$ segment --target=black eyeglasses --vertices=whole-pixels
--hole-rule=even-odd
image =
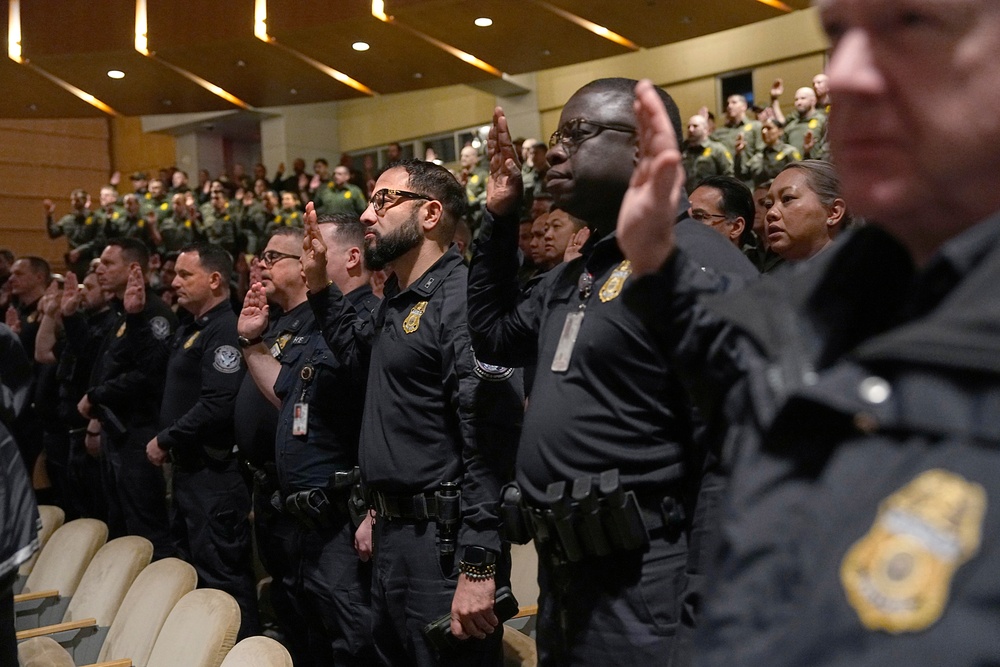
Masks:
[[[288,254],[273,250],[269,250],[262,253],[259,260],[266,268],[271,269],[279,261],[283,259],[300,259],[300,255]]]
[[[574,118],[567,121],[550,136],[549,147],[554,148],[561,143],[568,153],[572,153],[575,148],[588,139],[598,136],[604,129],[632,134],[636,134],[636,127],[620,124],[602,123],[581,118]]]
[[[385,208],[388,198],[397,198],[416,199],[430,201],[436,201],[433,197],[403,190],[387,189],[384,188],[373,193],[371,199],[371,203],[376,214]]]
[[[726,220],[727,216],[724,214],[712,214],[701,209],[689,209],[688,214],[693,219],[703,223],[708,222],[714,219]],[[709,223],[714,225],[716,223]]]

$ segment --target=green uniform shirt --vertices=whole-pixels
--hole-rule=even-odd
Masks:
[[[341,213],[352,214],[360,216],[367,206],[367,202],[361,190],[355,185],[348,183],[343,186],[337,186],[334,181],[329,181],[320,185],[317,189],[313,199],[317,214],[334,214]]]
[[[220,245],[232,254],[235,253],[236,230],[234,221],[229,212],[229,205],[225,212],[219,213],[213,209],[202,221],[202,232],[206,240],[211,243]]]
[[[180,219],[172,216],[159,223],[158,227],[162,237],[162,248],[167,252],[178,251],[185,246],[203,240],[203,236],[197,224],[190,218]]]
[[[293,227],[302,228],[304,225],[301,211],[293,210],[290,211],[282,209],[273,214],[267,222],[265,228],[265,236],[268,237],[277,229],[283,227]]]
[[[788,164],[802,159],[800,151],[790,144],[779,142],[772,146],[764,145],[763,149],[753,154],[748,155],[747,151],[736,155],[735,166],[737,177],[743,180],[751,181],[754,187],[774,178]]]
[[[795,112],[787,118],[785,129],[785,141],[795,147],[804,157],[812,159],[825,159],[826,153],[826,132],[827,116],[820,111],[816,110],[804,117]],[[803,147],[804,138],[807,132],[812,132],[815,144],[813,150],[807,154]]]
[[[706,178],[718,175],[734,175],[734,166],[732,156],[726,147],[717,142],[708,139],[697,145],[685,144],[683,151],[683,163],[686,174],[686,188],[689,195]]]
[[[734,156],[736,152],[736,143],[739,135],[743,134],[746,145],[745,151],[752,153],[758,152],[764,145],[761,130],[762,124],[758,121],[751,121],[745,117],[734,124],[727,124],[717,128],[710,138],[715,141],[724,145]]]
[[[167,197],[158,200],[151,197],[150,198],[141,200],[140,211],[141,216],[144,217],[151,211],[155,212],[158,224],[162,223],[166,218],[171,216],[172,212],[170,202]]]

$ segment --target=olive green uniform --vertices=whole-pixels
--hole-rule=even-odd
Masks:
[[[67,239],[70,250],[78,250],[80,254],[76,262],[70,263],[67,256],[67,265],[78,276],[85,276],[91,260],[99,256],[104,246],[105,241],[103,223],[103,219],[90,211],[84,211],[67,214],[55,222],[50,214],[46,216],[46,224],[49,237],[54,239],[64,235]]]
[[[190,217],[182,219],[172,216],[159,223],[158,228],[162,237],[162,249],[166,252],[176,252],[187,245],[204,240],[198,224]]]
[[[762,150],[752,154],[745,151],[736,155],[735,162],[735,169],[737,177],[746,181],[751,181],[754,187],[772,179],[788,164],[802,159],[800,151],[790,144],[778,142],[773,146],[764,145]]]
[[[732,155],[724,145],[710,139],[705,139],[702,143],[695,145],[689,143],[684,146],[682,159],[686,175],[686,188],[689,195],[704,179],[713,176],[734,174],[734,167]]]
[[[337,186],[334,181],[329,181],[320,185],[317,189],[313,199],[317,214],[351,214],[360,216],[367,206],[367,202],[360,188],[348,182],[343,186]]]
[[[738,136],[742,134],[746,144],[745,150],[756,154],[764,145],[762,134],[762,124],[758,121],[748,119],[744,116],[740,121],[718,127],[712,134],[710,139],[722,144],[729,150],[731,155],[735,155]]]
[[[159,199],[155,199],[150,196],[141,200],[140,213],[144,219],[151,210],[156,214],[158,224],[162,223],[164,220],[172,215],[170,200],[166,197]]]
[[[267,222],[265,228],[264,234],[266,238],[273,234],[276,229],[283,227],[294,227],[301,228],[304,226],[302,214],[299,210],[289,210],[281,209],[273,214]]]
[[[784,133],[785,141],[795,147],[805,159],[826,159],[827,152],[826,141],[826,134],[827,116],[818,110],[814,110],[809,114],[803,117],[796,111],[787,118]],[[815,144],[811,152],[807,153],[803,147],[804,139],[807,132],[812,132]]]
[[[220,213],[213,209],[202,220],[201,230],[207,242],[221,246],[231,254],[235,256],[236,250],[236,226],[230,211],[232,207],[227,205],[226,210]]]

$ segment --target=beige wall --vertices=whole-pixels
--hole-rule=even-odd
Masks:
[[[107,182],[111,164],[109,149],[109,123],[106,118],[92,119],[50,120],[0,120],[0,206],[0,246],[9,248],[19,255],[39,255],[50,261],[56,270],[63,270],[66,243],[65,239],[49,240],[46,234],[42,201],[48,197],[56,203],[58,217],[69,212],[69,195],[73,189],[82,187],[90,193],[96,205],[100,187]]]

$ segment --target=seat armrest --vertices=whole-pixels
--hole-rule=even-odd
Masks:
[[[61,632],[75,630],[97,626],[97,620],[94,618],[88,618],[75,621],[66,622],[27,630],[23,630],[16,633],[16,640],[21,641],[35,637],[49,635]]]
[[[132,660],[127,658],[126,659],[122,659],[97,663],[93,663],[89,665],[81,666],[84,667],[132,667]]]
[[[519,607],[518,613],[512,618],[521,618],[530,616],[537,615],[538,611],[538,605],[530,605],[526,606]]]
[[[14,596],[14,603],[17,604],[23,602],[38,600],[53,597],[59,597],[59,591],[54,589],[49,590],[45,590],[28,593],[22,593]]]

